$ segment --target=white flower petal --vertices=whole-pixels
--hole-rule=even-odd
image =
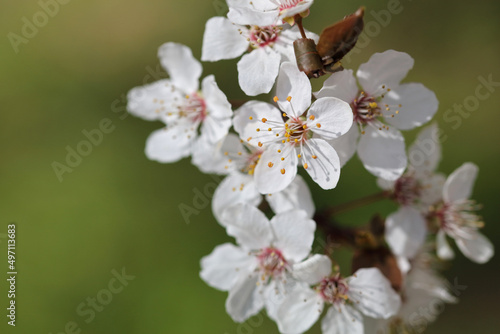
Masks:
[[[182,96],[178,90],[172,90],[172,84],[170,80],[164,79],[147,85],[136,87],[129,91],[127,98],[128,99],[127,108],[128,112],[135,116],[139,117],[146,120],[155,120],[162,119],[162,115],[166,114],[168,108],[173,104],[175,100],[181,98]]]
[[[337,306],[333,306],[328,309],[327,313],[323,319],[321,324],[322,332],[324,334],[364,334],[363,323],[363,318],[361,314],[356,310],[352,307],[344,304],[340,304]]]
[[[391,107],[389,111],[384,109],[384,114],[388,115],[387,122],[399,129],[404,130],[408,130],[422,125],[430,121],[437,111],[439,103],[434,92],[431,91],[423,85],[419,83],[407,83],[395,88],[386,94],[380,103],[395,107]],[[395,111],[400,111],[396,115]]]
[[[262,27],[272,25],[276,23],[278,16],[278,10],[266,11],[262,11],[258,10],[248,7],[234,7],[230,6],[228,16],[229,20],[237,24],[244,25],[256,25]]]
[[[400,308],[401,300],[399,296],[392,288],[390,283],[384,275],[376,268],[365,268],[357,270],[355,274],[349,278],[348,282],[349,286],[348,296],[352,301],[356,303],[356,307],[365,315],[375,318],[382,318],[386,319],[396,314]]]
[[[294,53],[293,42],[296,40],[301,38],[301,33],[297,26],[290,27],[287,25],[283,27],[283,28],[273,47],[276,51],[280,53],[282,57],[282,62],[288,61],[296,64],[295,51]],[[306,30],[305,29],[306,36],[311,39],[318,41],[319,37],[315,34]]]
[[[324,189],[332,189],[336,187],[340,177],[340,160],[334,148],[324,140],[319,138],[312,138],[307,140],[305,145],[302,146],[303,154],[303,160],[307,165],[306,171],[317,184]]]
[[[292,271],[294,278],[300,281],[305,282],[311,285],[317,284],[323,279],[331,274],[332,268],[332,264],[330,259],[325,255],[314,254],[314,255],[300,263],[294,264]]]
[[[338,72],[334,73],[324,82],[323,86],[319,92],[315,94],[318,99],[324,97],[335,97],[340,99],[350,104],[356,99],[359,90],[352,70],[345,70]]]
[[[443,188],[446,181],[446,177],[441,174],[435,174],[428,177],[420,180],[423,189],[421,190],[420,197],[420,201],[423,209],[428,211],[428,207],[442,200]]]
[[[222,153],[221,149],[224,144],[225,140],[222,140],[214,144],[211,143],[199,137],[194,143],[192,147],[192,161],[193,165],[197,166],[203,173],[210,174],[227,174],[230,172],[230,168],[226,168],[228,164],[228,160]]]
[[[351,159],[356,152],[358,144],[358,139],[360,134],[357,126],[352,126],[348,132],[344,135],[336,139],[326,141],[336,150],[339,157],[341,166],[342,167]]]
[[[254,50],[248,54],[245,54],[237,64],[238,72],[238,80],[241,88],[248,96],[255,96],[260,94],[267,93],[272,89],[279,71],[279,66],[281,59],[281,55],[271,49],[266,47]]]
[[[235,131],[239,133],[241,139],[258,148],[260,143],[265,146],[267,144],[277,141],[276,133],[274,130],[268,131],[270,127],[269,124],[278,124],[283,123],[282,113],[277,108],[270,104],[259,101],[250,101],[246,103],[236,111],[233,120]],[[266,123],[262,121],[265,117]],[[267,121],[270,123],[266,125]]]
[[[377,178],[376,182],[379,187],[384,190],[389,190],[394,191],[394,186],[395,188],[396,181],[390,181],[385,179],[379,178]]]
[[[436,122],[431,124],[420,131],[416,139],[409,149],[408,154],[409,163],[415,171],[418,178],[424,177],[436,170],[442,155],[441,152],[441,145],[439,141],[439,129]]]
[[[281,65],[277,81],[277,91],[276,95],[278,98],[278,104],[281,110],[285,111],[290,117],[298,117],[302,115],[311,104],[311,94],[312,90],[310,81],[306,74],[300,71],[295,63],[290,62],[286,62]],[[288,96],[292,97],[290,101],[287,101]]]
[[[490,260],[494,253],[494,247],[492,243],[484,236],[480,232],[472,230],[469,234],[468,238],[459,238],[455,239],[458,247],[465,256],[476,263],[483,264]]]
[[[471,163],[465,163],[454,171],[447,179],[443,189],[443,197],[445,202],[450,203],[469,199],[472,193],[473,188],[477,175],[479,169],[475,164]]]
[[[173,84],[187,94],[191,94],[197,91],[199,84],[198,82],[202,72],[202,65],[193,57],[191,49],[181,44],[168,42],[159,47],[158,55],[160,62],[169,74]]]
[[[297,167],[298,159],[295,150],[292,146],[285,146],[280,143],[278,144],[271,144],[261,156],[260,160],[255,169],[254,177],[258,191],[263,194],[272,194],[283,190],[292,182],[297,174]]]
[[[313,218],[315,211],[315,206],[308,185],[300,175],[297,175],[291,184],[285,189],[283,191],[272,194],[266,196],[266,199],[272,209],[276,214],[295,209],[304,210],[309,218]]]
[[[252,176],[237,172],[233,172],[221,182],[215,191],[212,202],[212,211],[218,222],[225,226],[222,214],[226,209],[237,204],[244,203],[255,207],[259,205],[262,200],[262,195],[256,190],[254,181]]]
[[[358,155],[366,169],[375,176],[390,180],[395,180],[401,176],[407,165],[407,161],[404,138],[398,130],[392,128],[379,130],[371,127],[366,127],[365,134],[361,135],[358,146]]]
[[[273,243],[273,246],[280,250],[286,259],[298,262],[305,258],[311,251],[312,244],[314,239],[314,234],[316,227],[316,223],[311,219],[307,217],[307,212],[300,210],[294,210],[275,215],[271,220],[271,225],[276,238]]]
[[[382,53],[376,53],[372,55],[368,62],[360,66],[357,72],[357,76],[360,83],[364,90],[370,95],[378,96],[382,94],[381,86],[385,85],[388,88],[393,89],[397,87],[401,81],[407,74],[414,64],[414,60],[408,54],[392,50],[388,50]]]
[[[223,212],[221,222],[226,228],[228,235],[235,237],[238,243],[247,250],[258,250],[270,246],[273,236],[269,221],[261,211],[250,205],[241,203],[227,209]]]
[[[280,19],[284,19],[288,17],[292,17],[297,14],[299,14],[308,10],[313,3],[313,1],[301,0],[303,1],[298,2],[295,6],[282,10],[279,15]]]
[[[404,206],[405,207],[400,207],[398,211],[389,215],[386,220],[385,234],[385,238],[391,249],[395,255],[407,258],[413,258],[423,245],[427,234],[427,229],[426,222],[419,211],[412,207]]]
[[[201,134],[204,139],[211,143],[215,143],[217,142],[226,136],[231,126],[232,111],[231,106],[223,92],[218,87],[212,74],[203,79],[202,85],[203,93],[207,109],[207,115],[202,124]]]
[[[307,286],[302,287],[304,288],[298,288],[286,297],[278,311],[277,318],[278,327],[281,333],[294,334],[302,333],[308,330],[319,318],[324,308],[324,304],[319,294]]]
[[[208,255],[201,259],[201,268],[200,277],[210,286],[220,290],[227,291],[232,288],[240,276],[245,276],[252,272],[257,266],[257,261],[255,257],[248,254],[248,252],[230,243],[226,243],[218,246]]]
[[[145,152],[148,159],[164,163],[170,163],[178,161],[183,158],[189,156],[191,153],[193,143],[196,138],[196,132],[192,129],[191,124],[184,126],[180,125],[172,126],[167,129],[163,128],[155,131],[147,138]]]
[[[437,234],[436,238],[437,256],[442,259],[445,260],[449,260],[454,259],[455,255],[453,250],[446,239],[446,233],[441,229],[440,229]]]
[[[312,105],[308,113],[309,119],[307,123],[308,125],[314,133],[320,136],[324,139],[329,140],[335,139],[347,133],[351,129],[353,122],[353,114],[349,104],[337,98],[329,97],[317,99]],[[315,117],[311,120],[311,116]]]
[[[240,276],[238,280],[230,291],[226,303],[226,310],[227,312],[235,322],[243,322],[260,311],[264,307],[264,302],[261,293],[261,289],[257,285],[259,278],[257,273]]]
[[[248,49],[249,43],[244,36],[240,34],[240,30],[247,31],[245,27],[236,25],[232,23],[227,18],[221,17],[213,17],[207,21],[203,38],[202,57],[202,61],[217,61],[223,59],[232,59],[240,56]]]

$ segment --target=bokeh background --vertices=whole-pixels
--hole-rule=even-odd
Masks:
[[[199,172],[187,159],[175,164],[165,165],[147,160],[143,152],[146,137],[162,124],[142,120],[125,114],[125,95],[132,87],[164,77],[156,57],[157,48],[163,43],[173,41],[188,44],[199,59],[205,22],[212,16],[224,14],[224,2],[220,0],[147,1],[117,0],[74,0],[59,6],[59,11],[15,52],[7,37],[9,31],[21,35],[24,17],[30,20],[41,8],[37,0],[3,1],[0,7],[0,24],[3,35],[0,50],[1,87],[0,158],[0,268],[6,273],[5,236],[8,222],[17,222],[17,325],[15,330],[6,324],[7,286],[4,278],[0,279],[0,333],[65,333],[67,322],[75,321],[82,333],[277,333],[275,325],[264,317],[254,318],[252,323],[243,325],[234,324],[224,310],[226,294],[208,287],[199,278],[199,260],[217,245],[231,240],[215,221],[208,204],[186,224],[179,211],[180,203],[192,205],[194,191],[212,183],[212,178]],[[454,129],[455,122],[445,121],[445,112],[475,93],[479,76],[500,81],[499,60],[500,4],[497,0],[466,1],[400,0],[403,11],[391,17],[390,23],[372,35],[362,52],[351,57],[345,67],[355,68],[373,53],[392,48],[412,55],[417,63],[406,80],[423,83],[437,94],[441,106],[435,118],[447,136],[440,170],[448,174],[467,160],[480,165],[480,174],[475,187],[474,198],[484,205],[485,233],[496,245],[500,241],[499,200],[500,86]],[[447,305],[436,323],[429,326],[428,333],[498,333],[499,263],[498,256],[485,265],[474,264],[460,255],[445,274],[448,278],[466,286],[457,305]],[[374,181],[355,157],[344,169],[338,188],[327,193],[312,184],[313,194],[319,206],[343,202],[378,191]],[[304,26],[315,33],[364,4],[367,8],[366,22],[375,20],[370,11],[387,10],[388,0],[338,1],[317,0]],[[73,148],[85,138],[81,131],[94,129],[106,118],[111,120],[113,128],[82,162],[59,181],[52,167],[54,161],[65,163],[68,145]],[[78,305],[107,287],[114,270],[122,270],[136,277],[88,324],[76,312]],[[219,85],[231,99],[245,98],[237,84],[235,60],[204,64],[204,75],[215,73]],[[363,223],[375,210],[386,214],[395,208],[388,204],[379,204],[342,217],[344,223]],[[415,137],[414,131],[407,133],[408,144]],[[320,333],[317,325],[310,333]]]

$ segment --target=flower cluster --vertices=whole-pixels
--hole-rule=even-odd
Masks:
[[[388,329],[412,331],[409,314],[430,302],[451,303],[456,301],[438,270],[440,261],[453,259],[454,252],[447,239],[454,239],[459,250],[473,262],[485,263],[494,255],[493,245],[478,231],[484,225],[477,213],[479,206],[470,198],[479,167],[471,163],[464,164],[447,177],[436,171],[441,158],[440,131],[436,122],[424,127],[407,151],[402,131],[417,128],[429,122],[438,110],[438,100],[433,92],[420,83],[401,83],[415,62],[407,53],[390,50],[375,54],[355,72],[341,67],[339,59],[354,46],[361,26],[363,9],[328,28],[320,37],[305,30],[301,22],[309,13],[313,0],[228,0],[228,16],[208,19],[203,39],[202,61],[216,61],[240,57],[237,68],[240,87],[249,97],[274,92],[263,100],[250,100],[234,108],[210,74],[200,82],[202,67],[187,46],[169,42],[160,47],[158,56],[170,78],[130,90],[127,111],[146,120],[163,122],[164,127],[152,133],[146,142],[146,154],[149,159],[170,164],[188,156],[202,172],[226,176],[213,194],[212,211],[217,221],[236,242],[219,245],[201,260],[201,278],[210,286],[228,293],[225,310],[234,321],[241,322],[263,310],[276,322],[279,333],[296,334],[305,332],[321,318],[321,327],[324,334],[349,333],[362,334]],[[365,169],[376,177],[382,192],[373,198],[391,200],[399,208],[385,218],[374,216],[366,227],[349,227],[337,224],[338,207],[317,210],[309,189],[309,184],[334,193],[344,167],[356,152]],[[339,268],[336,249],[346,247],[353,252],[352,268]],[[330,73],[319,92],[313,92],[310,79]],[[306,74],[303,68],[314,68]]]

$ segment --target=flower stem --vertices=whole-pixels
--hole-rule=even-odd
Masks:
[[[302,16],[300,14],[296,14],[298,15],[295,15],[294,20],[298,27],[300,31],[302,38],[307,39],[307,37],[304,30],[302,22]]]
[[[389,194],[385,191],[377,193],[349,202],[332,207],[326,210],[326,214],[329,216],[339,215],[357,208],[388,198]]]

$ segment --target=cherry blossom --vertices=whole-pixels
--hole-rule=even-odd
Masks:
[[[255,180],[258,191],[264,194],[275,193],[285,189],[295,178],[299,161],[314,181],[324,189],[331,189],[336,186],[340,175],[340,165],[338,156],[335,150],[326,140],[337,138],[346,133],[352,125],[352,113],[348,104],[336,98],[320,98],[311,104],[311,85],[307,76],[291,63],[284,63],[281,67],[277,85],[277,94],[275,98],[280,110],[272,105],[262,102],[252,101],[242,106],[234,120],[235,128],[239,133],[241,138],[253,146],[263,148],[263,152],[255,169]]]
[[[252,96],[269,92],[275,83],[281,63],[285,61],[295,61],[293,46],[293,41],[301,37],[298,27],[290,28],[271,24],[264,26],[253,25],[249,27],[232,23],[229,19],[222,17],[213,17],[207,21],[203,40],[202,55],[202,61],[216,61],[224,59],[232,59],[244,55],[237,64],[238,72],[238,80],[241,88],[247,95]],[[318,36],[307,32],[310,37],[317,40]],[[249,50],[251,52],[243,54]]]
[[[374,175],[389,180],[396,180],[401,176],[407,165],[407,159],[404,138],[399,130],[408,130],[422,125],[429,121],[437,111],[438,102],[434,93],[421,84],[417,83],[411,83],[399,84],[413,66],[414,61],[408,54],[391,50],[374,54],[367,63],[361,65],[357,72],[357,78],[363,90],[359,89],[352,70],[345,70],[334,74],[326,80],[322,89],[315,95],[319,98],[326,97],[337,97],[351,104],[355,125],[346,136],[331,143],[338,150],[343,165],[357,152],[359,157],[366,169]]]
[[[487,263],[494,253],[494,247],[490,241],[477,230],[484,226],[483,219],[474,212],[480,208],[470,197],[472,193],[472,189],[478,172],[478,168],[475,164],[469,163],[465,163],[451,174],[447,179],[443,189],[443,202],[440,206],[436,208],[435,217],[437,217],[439,228],[437,235],[437,253],[440,258],[446,259],[450,259],[454,257],[454,253],[446,239],[446,235],[454,239],[458,247],[465,256],[476,263]]]
[[[226,97],[216,84],[214,76],[210,75],[203,79],[200,92],[198,81],[201,75],[202,69],[201,64],[194,58],[190,49],[184,45],[173,43],[166,43],[159,48],[159,57],[162,65],[170,75],[170,79],[163,80],[131,90],[128,95],[128,111],[134,115],[147,120],[162,120],[167,126],[152,133],[149,137],[146,144],[146,154],[149,159],[164,163],[175,162],[191,154],[207,143],[214,144],[226,136],[231,125],[232,109]]]
[[[276,215],[269,221],[264,214],[254,207],[244,204],[239,204],[226,210],[223,218],[228,234],[236,238],[238,246],[228,243],[216,247],[212,253],[201,260],[201,277],[208,285],[223,291],[229,291],[229,295],[226,301],[226,310],[234,321],[242,322],[266,307],[269,316],[274,317],[282,298],[270,297],[277,294],[282,295],[286,293],[286,280],[291,277],[292,266],[301,261],[310,253],[316,226],[315,222],[308,218],[304,211],[294,210]]]
[[[332,263],[326,255],[313,255],[312,257],[293,266],[294,277],[314,286],[314,290],[307,285],[298,286],[293,294],[289,294],[283,301],[277,312],[277,321],[280,332],[287,334],[296,334],[305,332],[318,320],[326,304],[329,308],[321,324],[322,332],[326,334],[340,334],[347,333],[354,334],[363,334],[363,319],[362,314],[370,317],[387,319],[398,312],[401,302],[400,297],[391,287],[390,283],[380,272],[377,268],[359,269],[352,276],[344,278],[339,274],[332,274]]]

